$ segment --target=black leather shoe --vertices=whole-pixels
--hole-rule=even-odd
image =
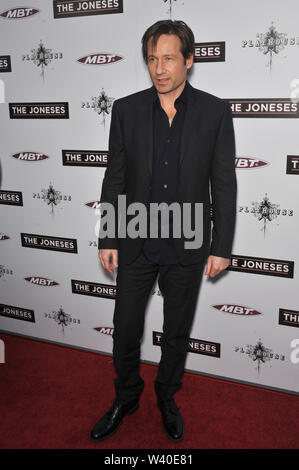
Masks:
[[[93,441],[98,442],[107,438],[114,434],[118,429],[121,423],[124,416],[129,415],[135,412],[139,407],[139,399],[135,399],[135,400],[125,404],[121,404],[116,399],[108,412],[98,421],[90,433],[90,439]]]
[[[182,440],[184,436],[184,421],[175,402],[173,398],[168,400],[158,402],[158,407],[160,408],[162,415],[163,427],[165,432],[169,439],[175,442],[178,442]]]

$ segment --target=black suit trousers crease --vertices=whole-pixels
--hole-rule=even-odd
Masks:
[[[184,372],[185,362],[188,350],[189,335],[194,317],[200,285],[206,260],[188,265],[176,264],[164,265],[148,261],[142,250],[131,264],[119,263],[116,280],[117,289],[113,319],[114,328],[113,337],[113,361],[117,376],[114,380],[116,395],[119,402],[126,403],[139,397],[143,393],[144,382],[140,375],[140,353],[144,328],[146,306],[157,276],[159,288],[163,297],[163,323],[161,347],[161,356],[154,385],[158,402],[173,398],[174,393],[182,386],[181,378]]]

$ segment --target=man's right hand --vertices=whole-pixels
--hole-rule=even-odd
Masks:
[[[105,269],[112,274],[114,274],[114,269],[113,265],[118,268],[118,250],[116,249],[99,249],[98,252],[99,260],[100,260],[103,267]],[[112,263],[110,263],[110,259],[112,256]]]

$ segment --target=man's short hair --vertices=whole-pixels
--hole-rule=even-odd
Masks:
[[[190,56],[190,54],[194,55],[194,49],[195,41],[193,32],[185,22],[180,20],[160,20],[149,27],[145,32],[141,40],[142,44],[142,54],[145,62],[147,65],[148,59],[147,55],[148,41],[152,36],[153,46],[155,49],[159,37],[163,34],[172,34],[177,36],[180,38],[181,44],[180,50],[184,58],[184,63],[186,63],[186,59]]]

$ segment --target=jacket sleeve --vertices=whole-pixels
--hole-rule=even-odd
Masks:
[[[126,166],[124,144],[123,135],[121,127],[121,123],[118,109],[119,105],[118,100],[115,100],[112,108],[109,141],[109,154],[108,161],[102,184],[100,203],[104,202],[112,204],[114,206],[115,214],[115,232],[114,236],[108,236],[101,238],[99,232],[98,241],[98,249],[118,249],[118,218],[117,207],[118,195],[123,193],[125,191],[126,183]],[[100,232],[103,227],[103,212],[101,214]]]
[[[210,177],[213,219],[212,238],[210,250],[211,255],[227,258],[231,258],[231,253],[233,241],[236,217],[236,203],[237,187],[235,167],[235,139],[232,114],[229,103],[225,101],[225,107],[219,127],[215,144],[212,166]]]

